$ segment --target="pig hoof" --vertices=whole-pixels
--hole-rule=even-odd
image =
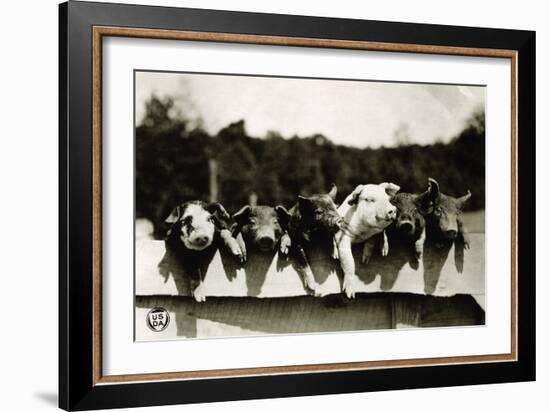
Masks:
[[[323,293],[321,292],[319,287],[318,286],[314,289],[312,289],[312,293],[314,297],[323,297]]]
[[[245,261],[245,257],[241,250],[237,251],[236,251],[232,254],[240,261],[238,262],[243,263]]]
[[[280,254],[286,259],[284,260],[288,260],[290,251],[290,246],[291,246],[290,242],[282,241],[280,244],[279,248]]]
[[[203,302],[206,300],[206,296],[203,290],[202,284],[201,286],[198,286],[193,292],[193,296],[197,303],[198,302]]]
[[[466,241],[464,243],[464,249],[466,249],[466,250],[470,249],[470,243]]]
[[[381,250],[381,255],[385,257],[386,256],[388,255],[389,251],[389,247],[387,246],[383,246]]]
[[[321,295],[321,291],[320,293],[319,286],[316,284],[310,284],[307,286],[309,290],[310,289],[314,297],[320,297]]]
[[[247,259],[246,252],[239,250],[239,252],[234,255],[238,258],[238,259],[240,263],[245,263]]]
[[[352,286],[348,285],[348,286],[344,288],[345,293],[348,299],[354,299],[356,291],[355,290]]]
[[[292,243],[289,235],[288,234],[284,234],[281,238],[279,247],[280,253],[288,257],[289,250]]]
[[[312,293],[315,297],[319,297],[323,294],[321,294],[319,285],[315,282],[310,280],[306,280],[306,286]]]
[[[357,291],[357,281],[355,277],[347,276],[344,279],[343,289],[348,299],[352,299],[355,298],[355,295]]]

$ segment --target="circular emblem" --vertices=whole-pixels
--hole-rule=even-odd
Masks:
[[[147,315],[146,320],[147,325],[152,331],[157,332],[163,331],[168,326],[170,319],[169,313],[163,308],[154,308],[149,311]]]

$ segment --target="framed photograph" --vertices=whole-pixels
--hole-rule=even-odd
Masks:
[[[60,149],[59,400],[61,409],[81,410],[535,380],[535,32],[524,31],[82,2],[60,4]]]

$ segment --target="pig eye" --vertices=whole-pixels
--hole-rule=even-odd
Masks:
[[[256,224],[257,222],[258,221],[254,218],[252,216],[249,220],[250,223],[252,224]]]
[[[315,209],[315,214],[318,216],[322,214],[323,213],[322,210],[318,209],[316,211]]]

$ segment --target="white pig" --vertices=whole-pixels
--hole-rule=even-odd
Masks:
[[[396,217],[396,207],[389,201],[396,194],[400,187],[392,183],[382,183],[377,185],[373,184],[358,185],[354,190],[344,201],[337,210],[344,219],[340,229],[335,236],[335,244],[334,257],[339,259],[344,274],[343,289],[348,298],[354,298],[356,293],[359,280],[355,272],[355,264],[352,252],[352,244],[364,242],[362,261],[367,263],[377,243],[373,237],[383,231],[383,241],[381,251],[382,255],[386,256],[388,252],[388,242],[384,230]]]

